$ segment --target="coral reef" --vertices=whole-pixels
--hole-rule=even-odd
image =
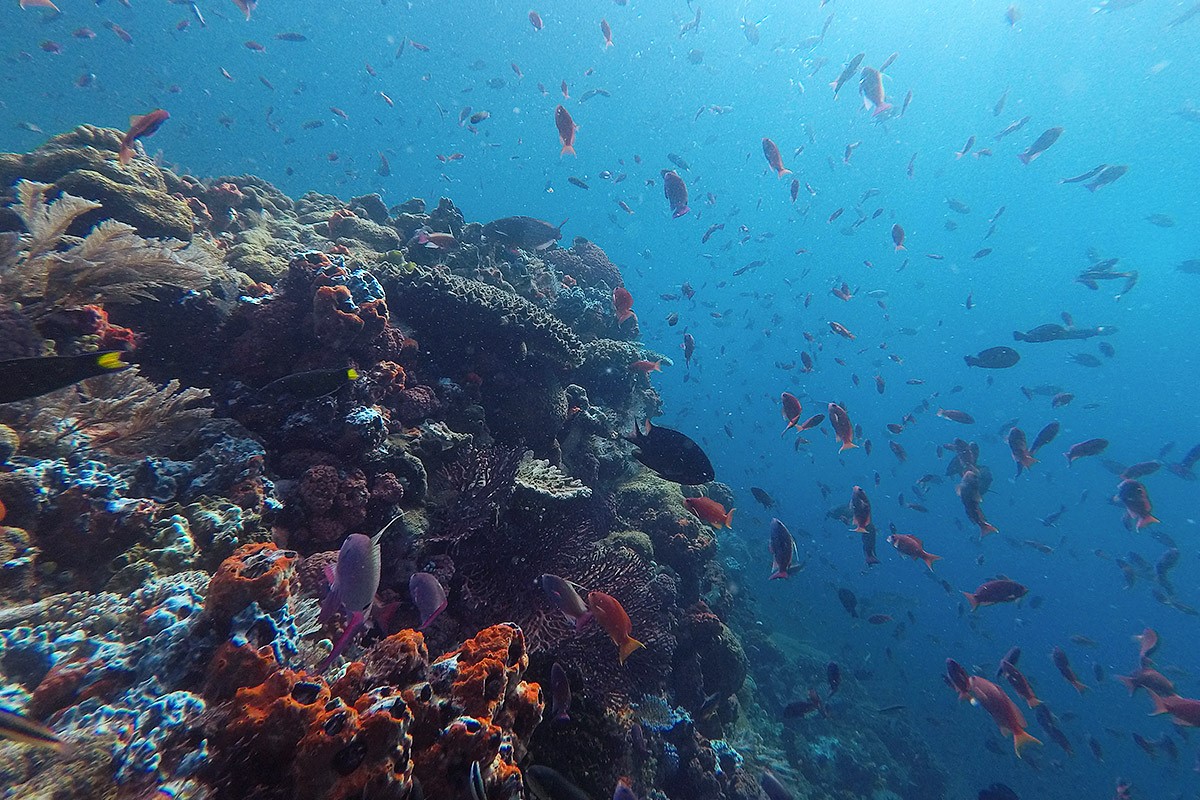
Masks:
[[[0,184],[14,188],[0,219],[0,359],[121,349],[139,367],[0,408],[0,701],[48,724],[72,744],[61,754],[0,742],[0,773],[16,796],[186,796],[224,798],[465,797],[476,768],[488,800],[526,797],[522,769],[531,764],[552,768],[592,796],[609,796],[619,776],[630,776],[639,796],[695,800],[758,798],[757,773],[769,766],[810,798],[922,787],[940,798],[944,785],[924,748],[865,706],[797,725],[778,722],[798,674],[818,674],[825,655],[784,653],[755,622],[753,600],[725,542],[685,508],[681,491],[636,464],[621,434],[662,411],[662,400],[632,362],[660,357],[641,345],[636,321],[617,322],[611,296],[624,278],[599,245],[584,239],[534,252],[491,240],[446,197],[430,210],[419,198],[391,207],[377,194],[344,200],[315,192],[293,200],[256,176],[180,177],[140,156],[124,168],[115,159],[121,132],[83,126],[27,154],[0,154]],[[381,533],[379,579],[367,629],[353,634],[329,671],[316,669],[348,620],[319,614],[347,535]],[[573,625],[538,586],[546,573],[616,599],[643,645],[625,660],[599,623]],[[424,628],[407,586],[418,571],[432,576],[447,593],[447,609]],[[572,686],[569,720],[544,719],[555,664]],[[730,506],[730,489],[712,482],[699,490]]]

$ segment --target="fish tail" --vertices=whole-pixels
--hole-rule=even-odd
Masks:
[[[593,618],[593,615],[589,612],[585,612],[574,619],[574,624],[576,632],[577,633],[581,632]]]
[[[791,170],[781,166],[777,171],[777,177],[781,178],[785,175],[792,174]]]
[[[970,592],[963,591],[962,593],[970,603],[972,612],[974,611],[979,607],[979,603],[974,594]]]
[[[1139,518],[1136,527],[1140,529],[1152,524],[1158,523],[1161,521],[1149,513],[1148,515]]]
[[[1086,692],[1090,688],[1077,679],[1071,681],[1072,686],[1075,688],[1078,693],[1082,694]]]
[[[632,637],[627,637],[620,647],[619,661],[622,665],[631,653],[640,648],[644,648],[645,645]]]
[[[769,580],[781,579],[785,579],[789,577],[787,570],[780,568],[769,577]]]
[[[1014,732],[1014,750],[1019,759],[1023,748],[1030,744],[1036,744],[1040,745],[1041,741],[1034,737],[1026,731]]]
[[[131,162],[133,154],[132,146],[123,144],[120,148],[118,155],[119,162],[122,166],[126,166]]]
[[[1031,162],[1032,158],[1024,153],[1019,153],[1021,154],[1017,154],[1017,158],[1021,161],[1022,164],[1027,165]]]
[[[936,560],[942,560],[941,556],[925,553],[921,557],[924,562],[931,572],[933,569],[933,565]]]
[[[678,218],[683,216],[690,212],[690,208],[686,205],[682,205],[675,210],[673,214],[673,218]]]
[[[897,252],[902,251],[907,249],[901,244],[896,244],[894,250]]]
[[[980,525],[981,538],[990,534],[999,533],[998,528],[986,521]]]
[[[1032,696],[1027,699],[1028,707],[1032,709],[1044,704],[1037,696]]]
[[[731,508],[727,513],[724,518],[724,526],[727,528],[732,528],[732,523],[733,515],[736,508]]]
[[[1020,463],[1023,467],[1028,468],[1039,461],[1031,454],[1027,452],[1021,456]]]
[[[119,370],[127,367],[130,365],[121,361],[121,351],[107,351],[99,354],[96,360],[96,364],[104,369],[115,370]]]
[[[843,443],[839,449],[839,452],[858,447],[855,443],[848,441]]]
[[[577,155],[572,145],[568,144],[564,144],[560,153],[560,156],[569,154],[573,156]]]
[[[1119,676],[1116,678],[1128,689],[1130,696],[1134,695],[1136,692],[1137,686],[1133,678],[1129,676]]]
[[[874,111],[872,116],[878,116],[886,113],[893,108],[892,104],[884,102],[879,105]]]
[[[1154,706],[1151,715],[1157,715],[1166,713],[1170,713],[1170,711],[1167,707],[1163,698],[1153,691],[1148,689],[1147,690],[1151,697]]]

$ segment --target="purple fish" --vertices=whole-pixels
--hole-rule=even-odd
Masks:
[[[551,671],[552,716],[555,722],[570,722],[569,709],[571,704],[572,694],[567,674],[556,661],[552,666]]]
[[[381,562],[380,541],[384,533],[401,516],[396,516],[373,537],[352,533],[343,541],[335,567],[326,567],[326,577],[332,586],[322,605],[320,619],[323,624],[332,621],[339,612],[348,612],[350,616],[343,633],[331,652],[316,668],[323,672],[344,650],[369,620],[381,576]]]
[[[409,588],[411,597],[418,610],[421,619],[419,630],[425,630],[447,607],[447,596],[442,586],[432,574],[424,572],[417,572],[410,577]]]
[[[569,621],[573,622],[577,631],[581,630],[593,617],[581,595],[582,587],[556,575],[544,574],[539,579],[539,584],[549,599],[564,615]]]

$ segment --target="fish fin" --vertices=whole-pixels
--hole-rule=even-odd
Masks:
[[[1041,741],[1034,737],[1026,731],[1022,731],[1019,733],[1014,733],[1014,750],[1019,759],[1024,747],[1030,744],[1041,744]]]
[[[594,618],[590,611],[585,613],[573,619],[568,616],[567,619],[574,622],[575,631],[577,634],[583,631],[590,622]]]
[[[316,668],[318,672],[324,672],[345,649],[365,624],[366,617],[363,612],[355,611],[351,616],[343,633],[328,656],[321,661]]]
[[[572,145],[563,145],[560,156],[569,154],[574,156],[577,155]]]
[[[974,594],[966,591],[960,592],[967,598],[971,605],[971,610],[974,611],[978,608],[979,604]]]
[[[620,647],[619,662],[623,664],[629,655],[639,648],[645,648],[644,644],[634,638],[627,636],[624,642]]]
[[[839,447],[839,452],[858,447],[858,445],[852,442],[844,442],[840,448]]]
[[[789,573],[785,570],[776,568],[776,570],[770,575],[769,580],[781,579],[785,579],[789,577]]]
[[[126,166],[131,162],[133,155],[133,149],[131,145],[122,144],[118,153],[118,161],[122,166]]]
[[[1131,676],[1125,676],[1118,675],[1116,680],[1120,681],[1129,691],[1131,697],[1136,693],[1137,686],[1134,680]]]
[[[1136,528],[1140,529],[1149,525],[1161,522],[1157,518],[1152,515],[1148,515],[1140,518],[1139,517]]]
[[[384,533],[398,520],[404,517],[403,511],[402,513],[396,515],[371,538],[371,542],[373,546],[378,546]]]
[[[980,527],[981,537],[982,538],[990,534],[998,533],[1000,531],[995,526],[988,522],[984,522]]]
[[[1082,694],[1091,688],[1077,679],[1072,681],[1071,682],[1072,686],[1081,694]]]
[[[724,525],[727,529],[731,529],[732,523],[733,514],[736,508],[731,508],[727,513],[724,518]]]
[[[1034,695],[1033,697],[1027,700],[1028,706],[1030,709],[1035,708],[1038,706],[1043,705],[1043,701],[1042,701]]]
[[[1167,713],[1171,713],[1167,707],[1163,698],[1152,690],[1147,689],[1153,703],[1153,709],[1151,713],[1152,716]]]
[[[878,116],[886,113],[892,110],[893,107],[892,104],[884,102],[877,107],[871,116]]]
[[[921,557],[930,571],[933,571],[933,563],[937,560],[941,560],[941,556],[925,553]]]

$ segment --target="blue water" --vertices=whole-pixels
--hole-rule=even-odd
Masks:
[[[145,146],[168,163],[201,175],[255,173],[295,196],[309,189],[348,197],[379,190],[390,202],[450,195],[471,220],[521,213],[568,223],[563,233],[593,238],[623,267],[646,344],[678,362],[653,380],[665,399],[665,419],[706,443],[722,479],[739,493],[737,534],[763,555],[754,591],[770,624],[818,642],[848,669],[872,668],[867,686],[880,705],[903,703],[963,797],[999,779],[1025,797],[1109,797],[1118,775],[1133,782],[1136,797],[1194,796],[1196,747],[1110,678],[1136,666],[1135,634],[1152,625],[1164,640],[1157,662],[1187,696],[1200,690],[1189,670],[1197,621],[1155,601],[1145,579],[1127,591],[1111,556],[1135,551],[1153,563],[1166,548],[1145,532],[1127,533],[1110,498],[1118,481],[1094,458],[1068,468],[1060,453],[1071,443],[1099,435],[1112,441],[1105,456],[1126,464],[1153,458],[1168,440],[1175,460],[1200,439],[1194,407],[1200,278],[1174,271],[1175,263],[1195,256],[1194,154],[1200,126],[1173,113],[1194,95],[1196,20],[1166,28],[1191,2],[1148,0],[1118,11],[1094,13],[1087,2],[1024,2],[1014,29],[1003,18],[1005,3],[819,2],[695,3],[667,0],[543,4],[541,32],[511,3],[264,1],[248,23],[230,2],[200,2],[209,27],[175,30],[188,6],[137,0],[134,7],[63,0],[58,20],[7,1],[0,10],[0,150],[24,151],[82,122],[123,128],[129,115],[163,106],[173,117]],[[995,728],[982,711],[958,705],[939,677],[946,656],[992,673],[996,660],[1014,643],[1025,649],[1022,665],[1075,744],[1074,760],[1048,742],[1023,762],[984,749]],[[934,448],[957,435],[977,441],[996,479],[984,509],[1001,534],[978,543],[948,480],[928,493],[929,515],[900,508],[895,498],[923,474],[944,472]],[[1117,325],[1116,357],[1090,369],[1067,361],[1100,341],[1018,345],[1022,362],[1008,371],[967,370],[961,356],[1011,341],[1011,332],[1058,320],[1065,309],[1080,326]],[[936,575],[965,590],[1000,572],[1023,582],[1045,603],[982,609],[972,617],[915,562],[901,561],[883,540],[890,521],[941,556]],[[1162,526],[1184,551],[1173,577],[1182,602],[1196,605],[1195,486],[1163,471],[1145,479]],[[780,436],[779,393],[800,394],[807,415],[838,399],[875,447],[839,455],[831,437],[812,430],[807,450]],[[892,103],[914,94],[906,117],[875,125],[850,80],[835,102],[828,84],[855,52],[875,66],[896,51],[884,86]],[[784,522],[815,535],[799,542],[808,569],[790,580],[767,584],[767,514],[753,508],[752,484],[776,496]],[[866,487],[874,503],[882,565],[863,575],[859,541],[824,512],[848,500],[854,483]],[[1029,475],[1016,479],[1000,426],[1016,417],[1029,436],[1055,418],[1064,429]],[[1139,285],[1118,301],[1119,280],[1092,292],[1072,279],[1089,264],[1088,247],[1140,271]],[[872,613],[914,614],[906,639],[849,618],[836,600],[836,588],[851,587]],[[672,221],[658,178],[671,152],[687,160],[692,213]],[[1103,163],[1128,164],[1128,175],[1095,193],[1058,181]],[[795,204],[760,154],[761,137],[773,137],[802,186]],[[883,428],[935,394],[931,408],[899,436],[910,459],[897,465]],[[1133,731],[1155,740],[1167,732],[1180,744],[1180,763],[1149,759],[1129,738]],[[563,101],[579,126],[575,157],[561,157],[552,113]],[[1081,697],[1056,675],[1048,655],[1062,645],[1091,691]],[[1059,142],[1028,167],[1014,156],[1052,125],[1066,128]],[[807,330],[822,346],[810,376],[774,366],[797,360]],[[1018,389],[1057,383],[1077,397],[1061,410]],[[687,382],[678,348],[685,328],[697,338],[697,361]],[[881,191],[861,208],[885,213],[842,236],[868,188]],[[967,428],[932,416],[940,405],[972,412],[978,423]],[[473,134],[456,122],[463,105],[492,114]],[[810,52],[795,49],[833,13],[828,35]],[[698,290],[694,302],[658,299],[686,280]],[[993,157],[953,157],[971,134]],[[1026,114],[1030,124],[999,144],[990,136]],[[846,304],[828,292],[843,279],[860,293]],[[762,21],[757,46],[742,33],[741,17]],[[1057,529],[1037,523],[1062,503],[1069,507]],[[907,230],[906,253],[892,251],[891,224]],[[698,30],[678,36],[696,4],[704,9]],[[1143,220],[1153,212],[1172,215],[1177,227],[1162,229]],[[856,332],[854,343],[828,334],[830,319]],[[1094,762],[1083,733],[1102,742],[1106,763]],[[599,18],[611,22],[615,47],[604,49]],[[130,31],[129,46],[102,25],[108,19]],[[1019,543],[1027,538],[1053,546],[1048,556]],[[391,161],[391,177],[376,175],[380,151]],[[1006,209],[986,243],[987,221],[1001,205]],[[304,33],[306,43],[277,41],[283,30]],[[971,206],[967,216],[948,210],[947,197]],[[701,234],[717,221],[727,225],[702,246]],[[38,49],[44,39],[62,44],[61,56]],[[603,170],[629,175],[620,185],[599,177]],[[97,32],[92,41],[71,38],[82,25]],[[732,272],[759,258],[766,264],[735,277]],[[1006,109],[994,117],[993,104],[1008,89]],[[1089,636],[1097,647],[1074,645],[1071,635]],[[1096,686],[1093,661],[1111,677]],[[579,100],[592,87],[612,94]],[[809,78],[816,57],[830,62]],[[841,154],[860,140],[848,166]]]

